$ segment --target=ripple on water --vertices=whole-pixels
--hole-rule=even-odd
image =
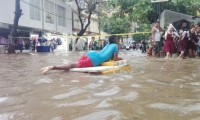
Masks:
[[[77,80],[73,80],[70,82],[75,83],[79,83],[81,81]]]
[[[112,100],[109,98],[107,99],[102,101],[95,107],[98,108],[104,108],[114,106],[111,104],[107,102]]]
[[[190,85],[199,86],[200,84],[200,82],[192,82],[190,83],[186,83]]]
[[[99,80],[98,83],[104,83],[104,81],[103,80]]]
[[[149,79],[147,81],[148,83],[159,84],[165,84],[167,83],[160,82],[155,80]]]
[[[192,105],[190,105],[186,107],[181,106],[177,105],[174,105],[162,103],[157,103],[153,104],[150,104],[149,107],[152,108],[164,110],[167,110],[175,112],[181,112],[183,114],[188,114],[192,112],[200,112],[200,104]]]
[[[15,114],[13,113],[7,113],[5,114],[0,114],[0,120],[6,120],[13,119]]]
[[[103,92],[94,94],[96,96],[108,96],[116,94],[120,91],[120,88],[116,86],[114,88]]]
[[[77,89],[72,91],[71,91],[67,93],[53,96],[51,99],[61,99],[68,98],[72,96],[81,94],[87,91],[81,89]]]
[[[121,75],[121,77],[128,79],[132,79],[134,77],[130,75]],[[123,80],[124,80],[124,79],[123,78]]]
[[[57,108],[66,107],[71,107],[80,106],[84,106],[92,104],[100,100],[96,99],[88,99],[86,100],[79,101],[77,102],[69,103],[57,104],[56,106]]]
[[[53,83],[53,80],[49,78],[44,78],[42,79],[41,79],[35,82],[35,84],[36,84],[49,83],[47,84],[52,83]]]
[[[181,83],[185,81],[186,80],[180,79],[176,79],[172,82],[175,83]]]
[[[137,99],[138,97],[138,93],[136,92],[131,92],[125,96],[122,96],[116,99],[123,101],[133,101]]]
[[[56,117],[52,118],[52,120],[63,120],[63,118],[61,117]]]
[[[2,97],[1,99],[0,97],[0,102],[6,101],[8,98],[9,97]]]
[[[190,80],[192,80],[194,79],[189,76],[183,76],[182,78]]]
[[[82,117],[80,117],[74,120],[104,120],[110,118],[112,118],[112,120],[120,120],[124,117],[117,111],[107,110],[103,111],[100,111],[92,113]]]
[[[136,88],[140,88],[142,87],[138,84],[131,84],[131,87]]]
[[[103,85],[99,83],[91,83],[88,85],[84,87],[87,88],[94,89],[99,87]]]

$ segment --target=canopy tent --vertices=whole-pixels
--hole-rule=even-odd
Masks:
[[[161,14],[160,19],[160,25],[163,29],[165,27],[163,26],[167,23],[173,23],[184,19],[185,20],[190,22],[194,22],[195,26],[200,20],[200,18],[196,18],[193,16],[181,13],[168,10],[164,10]]]

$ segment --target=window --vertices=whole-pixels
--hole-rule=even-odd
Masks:
[[[58,25],[66,27],[64,26],[66,26],[65,17],[65,8],[58,5],[57,10],[58,14],[57,12],[58,16]]]
[[[45,22],[48,23],[54,24],[54,3],[51,2],[47,0],[45,0],[45,5],[44,3],[45,7],[45,12],[46,10],[45,15]]]
[[[30,5],[31,3],[30,8],[30,17],[31,19],[40,21],[41,20],[40,9],[39,10],[40,6],[40,0],[29,0]]]

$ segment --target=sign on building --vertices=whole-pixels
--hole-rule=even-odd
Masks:
[[[162,2],[166,2],[170,0],[151,0],[152,3]]]

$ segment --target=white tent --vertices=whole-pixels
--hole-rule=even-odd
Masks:
[[[194,22],[195,26],[199,21],[200,23],[200,18],[198,18],[192,19],[195,17],[193,16],[181,13],[168,10],[164,10],[161,14],[160,19],[160,25],[163,29],[165,27],[163,26],[167,23],[172,23],[178,21],[182,19],[184,19],[190,22]]]

